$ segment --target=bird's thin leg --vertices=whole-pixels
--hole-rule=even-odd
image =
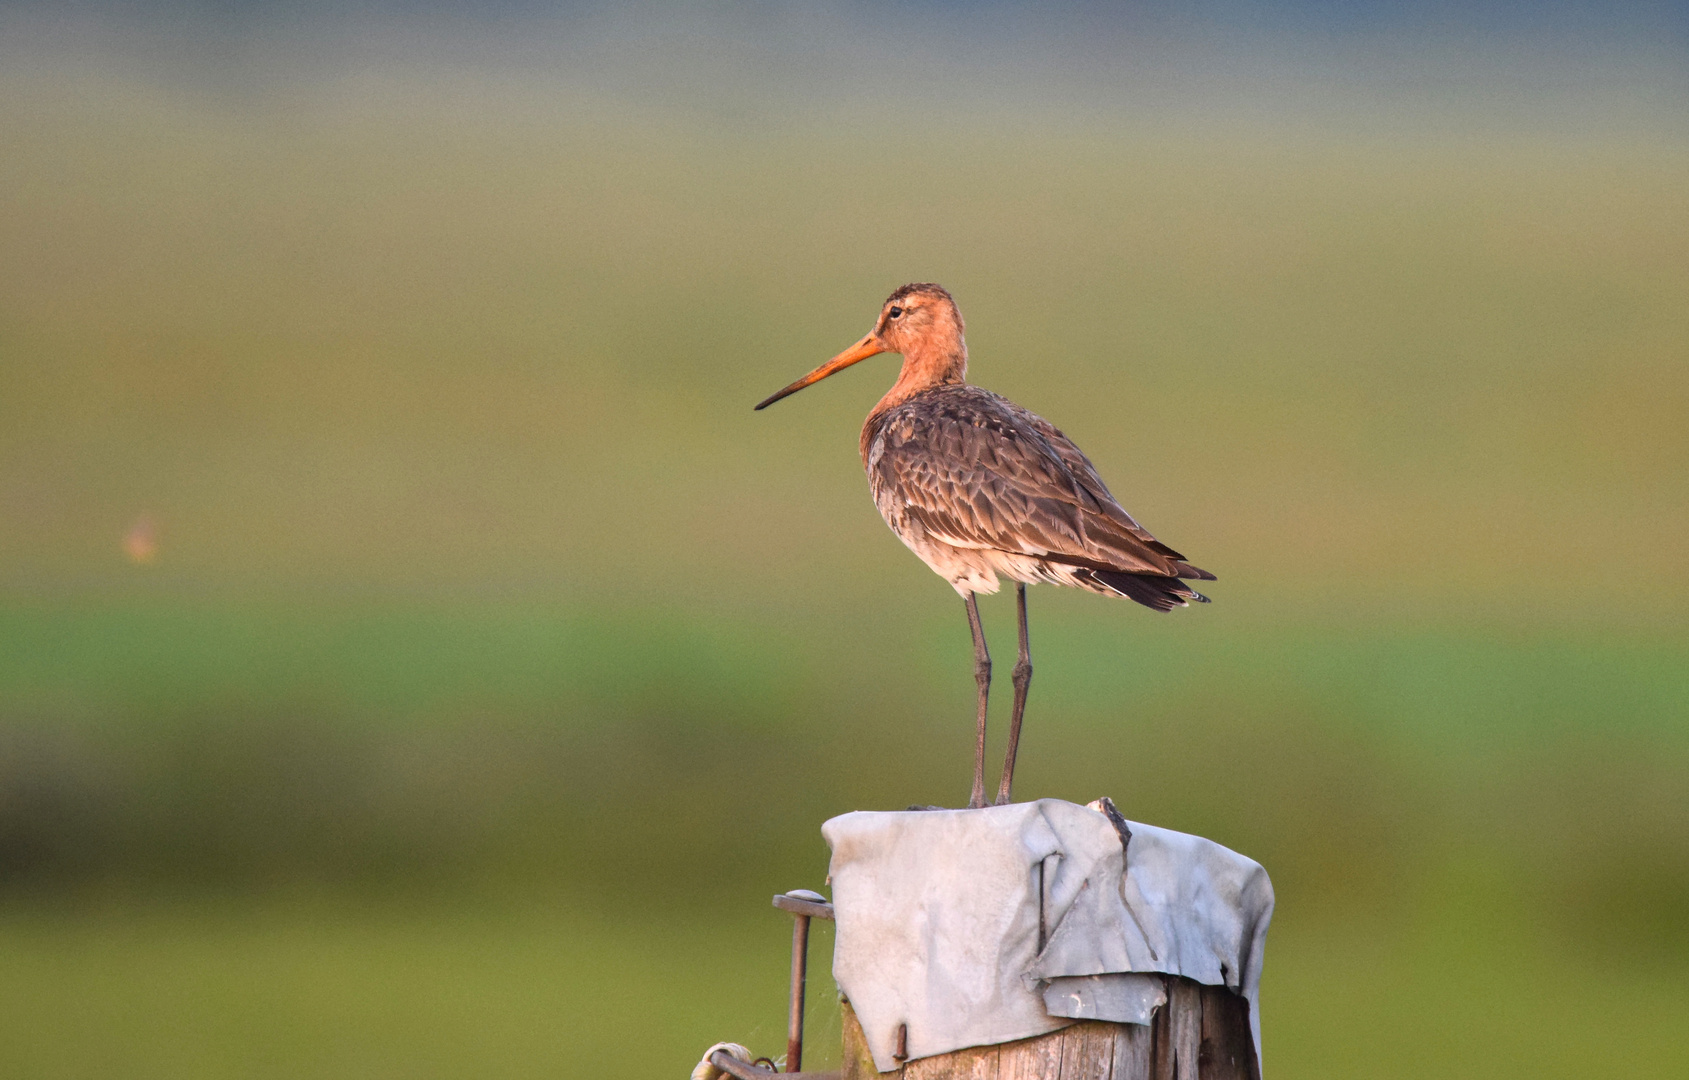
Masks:
[[[996,805],[1005,805],[1011,801],[1011,790],[1024,711],[1033,670],[1030,658],[1025,584],[1020,582],[1017,593],[1018,619],[1018,659],[1012,674],[1014,693],[1011,721],[1006,754]]]
[[[978,692],[976,757],[972,790],[969,803],[969,809],[985,807],[984,776],[988,697],[992,666],[977,606],[976,595],[970,592],[966,599],[966,609],[973,640],[975,663],[975,676]]]

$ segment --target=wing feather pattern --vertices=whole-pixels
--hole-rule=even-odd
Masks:
[[[952,547],[1005,551],[1075,568],[1079,583],[1127,596],[1160,610],[1202,597],[1177,579],[1214,579],[1142,528],[1115,500],[1087,457],[1060,431],[1041,418],[980,387],[944,386],[919,394],[883,413],[866,462],[877,501],[890,521],[895,516]]]

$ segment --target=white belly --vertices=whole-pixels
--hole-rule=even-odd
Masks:
[[[880,505],[882,516],[899,539],[938,575],[946,580],[964,597],[972,593],[993,594],[1000,590],[999,575],[1019,582],[1079,585],[1072,577],[1072,568],[1048,562],[1037,556],[955,543],[927,532],[922,525],[900,512],[902,507]]]

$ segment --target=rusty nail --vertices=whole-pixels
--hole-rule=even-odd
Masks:
[[[908,1060],[908,1050],[907,1046],[908,1036],[908,1023],[899,1024],[896,1048],[893,1055],[895,1060],[902,1062]]]
[[[824,896],[809,890],[792,890],[785,894],[774,898],[774,905],[792,913],[794,917],[786,1072],[800,1072],[802,1061],[805,996],[807,974],[807,951],[809,926],[812,915],[821,913],[816,909],[824,907],[828,912],[821,917],[829,917],[832,911]]]

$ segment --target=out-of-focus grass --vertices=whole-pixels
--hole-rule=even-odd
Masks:
[[[453,1077],[471,1073],[536,1077],[584,1070],[632,1077],[679,1075],[707,1044],[727,1036],[769,1052],[783,1044],[785,917],[685,916],[672,895],[666,904],[629,913],[616,900],[585,910],[567,903],[513,911],[440,904],[184,903],[8,915],[0,924],[0,1001],[11,1020],[0,1034],[0,1056],[16,1075],[47,1076]],[[1277,928],[1263,991],[1266,1064],[1277,1076],[1421,1076],[1427,1070],[1485,1077],[1582,1077],[1622,1069],[1635,1075],[1676,1076],[1689,1064],[1681,1019],[1689,999],[1673,965],[1618,965],[1534,940],[1486,872],[1424,884],[1419,919],[1396,924],[1316,925],[1294,919]],[[820,1068],[837,1061],[838,1014],[828,987],[829,931],[817,932],[806,1062]]]
[[[853,435],[894,361],[869,363],[758,416],[748,406],[859,335],[887,290],[909,277],[944,280],[968,315],[976,379],[1054,418],[1083,444],[1137,514],[1226,575],[1229,602],[1507,610],[1517,618],[1671,618],[1685,592],[1689,383],[1684,363],[1689,151],[1653,141],[1339,143],[1296,134],[970,129],[757,133],[668,126],[653,118],[534,114],[540,104],[465,90],[469,119],[423,89],[405,103],[206,103],[70,77],[9,86],[0,114],[7,152],[0,160],[0,429],[6,465],[0,545],[10,589],[112,586],[114,537],[143,510],[160,523],[162,576],[199,589],[508,589],[672,604],[851,609],[931,582],[891,543],[864,495]]]
[[[778,1045],[784,942],[767,894],[823,878],[822,818],[850,808],[958,801],[967,779],[971,681],[959,603],[877,521],[854,455],[856,424],[891,372],[870,363],[761,415],[748,405],[861,334],[884,292],[906,278],[945,281],[968,314],[976,378],[1060,422],[1151,527],[1220,575],[1213,607],[1162,618],[1093,597],[1033,592],[1034,686],[1019,795],[1114,796],[1131,816],[1212,836],[1264,861],[1280,893],[1265,995],[1268,1068],[1304,1075],[1422,1075],[1429,1059],[1480,1075],[1680,1074],[1686,1036],[1677,970],[1689,953],[1689,640],[1689,471],[1689,150],[1638,137],[1326,138],[1302,128],[1154,130],[1103,121],[710,125],[465,79],[233,97],[41,64],[0,77],[0,933],[3,1064],[24,1075],[311,1075],[590,1071],[674,1076],[718,1037]],[[157,563],[126,565],[119,540],[139,514],[157,523]],[[1001,657],[1013,608],[1000,596],[985,611]]]
[[[91,1075],[122,1059],[141,1075],[452,1074],[479,1065],[522,1075],[568,1064],[663,1076],[717,1037],[778,1047],[786,925],[765,896],[824,877],[817,822],[844,809],[958,800],[967,780],[967,647],[936,618],[872,635],[845,624],[844,648],[785,630],[585,612],[572,621],[527,605],[308,609],[42,609],[7,621],[8,696],[36,703],[32,721],[7,725],[3,851],[13,888],[0,932],[9,956],[0,994],[16,1011],[4,1054],[32,1075]],[[1381,1046],[1412,1076],[1426,1040],[1481,1075],[1580,1075],[1619,1044],[1642,1075],[1671,1075],[1682,1063],[1683,898],[1689,893],[1683,643],[1671,637],[1286,628],[1272,639],[1192,624],[1172,634],[1100,615],[1045,634],[1019,795],[1083,799],[1112,792],[1133,816],[1210,835],[1265,861],[1280,895],[1265,994],[1270,1064],[1293,1075],[1340,1076],[1374,1066]],[[815,973],[812,1018],[822,1062],[837,1031],[824,967]],[[790,676],[761,694],[770,663]],[[838,671],[792,654],[831,654]]]
[[[781,933],[772,908],[767,926],[732,918],[689,919],[651,909],[635,920],[615,913],[614,902],[594,911],[558,904],[543,910],[465,910],[442,904],[368,906],[311,901],[234,905],[202,901],[113,911],[10,915],[0,926],[0,945],[10,960],[0,981],[0,1000],[13,1020],[0,1035],[0,1055],[9,1074],[23,1076],[455,1077],[464,1075],[553,1076],[588,1071],[631,1076],[681,1075],[720,1032],[733,1031],[768,1047],[784,1040]],[[825,1041],[826,1010],[814,1011],[820,1050],[838,1052]]]
[[[737,874],[814,876],[821,868],[815,824],[848,808],[958,799],[967,782],[970,685],[964,636],[937,616],[877,629],[868,618],[819,630],[588,610],[566,615],[524,603],[387,604],[332,610],[280,606],[15,607],[0,624],[0,683],[11,711],[0,759],[8,792],[0,852],[13,876],[98,884],[116,873],[165,880],[179,874],[216,884],[453,881],[468,877],[613,880],[638,891],[731,864]],[[1662,898],[1687,883],[1685,808],[1671,794],[1689,761],[1689,647],[1670,634],[1501,634],[1428,628],[1250,628],[1124,620],[1049,596],[1019,794],[1085,799],[1108,792],[1139,817],[1210,834],[1265,860],[1286,888],[1376,898],[1437,845],[1474,843],[1528,863],[1555,907],[1588,902],[1620,865]],[[997,597],[986,612],[1007,615],[1011,600]]]

